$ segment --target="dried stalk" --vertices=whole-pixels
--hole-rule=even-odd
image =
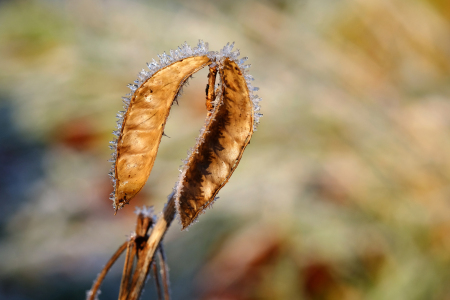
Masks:
[[[124,251],[127,247],[128,243],[128,241],[122,244],[107,263],[97,278],[92,288],[88,293],[89,293],[88,300],[95,300],[99,289],[101,284],[103,281],[107,273],[112,266],[118,258]]]
[[[166,300],[170,300],[170,283],[168,275],[168,267],[166,261],[165,252],[164,254],[163,244],[160,244],[158,253],[157,254],[159,259],[160,265],[161,277],[162,277],[164,292],[164,299]]]
[[[158,273],[158,268],[156,263],[155,262],[152,264],[153,268],[152,266],[155,281],[155,285],[157,290],[158,299],[160,300],[164,299],[162,297],[162,292],[161,285]]]
[[[148,239],[144,249],[142,251],[142,256],[138,259],[137,268],[137,272],[134,274],[130,293],[127,299],[130,300],[135,300],[139,299],[143,289],[147,276],[148,276],[155,252],[156,251],[166,232],[174,218],[175,214],[175,198],[173,194],[163,210],[163,215],[159,218],[154,227]]]
[[[126,298],[129,292],[130,286],[130,279],[133,266],[134,256],[135,258],[136,252],[136,248],[135,239],[133,238],[129,241],[127,249],[125,261],[122,275],[122,279],[119,294],[119,300],[126,300]]]

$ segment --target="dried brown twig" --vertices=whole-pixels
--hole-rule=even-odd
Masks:
[[[95,282],[92,288],[88,293],[87,300],[93,300],[97,298],[99,288],[108,271],[121,254],[126,250],[126,255],[119,295],[119,300],[130,300],[139,299],[142,292],[145,281],[149,274],[152,266],[156,267],[154,260],[155,253],[158,249],[160,266],[162,277],[162,284],[164,292],[164,298],[162,298],[162,292],[160,299],[170,299],[169,286],[165,256],[160,245],[165,233],[169,227],[175,215],[175,210],[173,197],[171,197],[168,202],[161,216],[153,227],[153,217],[150,211],[145,209],[138,211],[138,215],[136,227],[136,235],[132,237],[119,248],[110,260],[105,266]],[[133,273],[133,265],[135,258],[137,259],[135,268]],[[150,235],[146,233],[150,230]]]
[[[167,261],[164,250],[163,244],[161,243],[159,247],[158,255],[158,259],[160,263],[160,267],[162,279],[164,294],[164,299],[166,300],[170,299],[170,283],[168,275],[169,270],[168,269]]]
[[[174,197],[172,196],[169,200],[164,209],[162,216],[158,220],[155,225],[148,239],[144,249],[142,252],[142,256],[138,259],[136,270],[139,270],[139,272],[135,272],[129,294],[128,300],[134,300],[138,299],[141,293],[147,277],[149,273],[151,264],[153,260],[154,255],[166,232],[174,218],[175,214],[175,210]]]
[[[101,272],[98,276],[92,287],[90,291],[87,292],[87,298],[88,300],[92,300],[97,299],[98,293],[99,295],[99,290],[100,286],[109,270],[115,262],[120,256],[127,247],[128,243],[129,242],[124,242],[119,248],[116,252],[107,263]]]

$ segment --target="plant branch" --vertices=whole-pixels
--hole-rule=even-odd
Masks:
[[[169,283],[168,272],[169,272],[164,251],[163,245],[161,244],[160,243],[159,250],[157,253],[159,259],[161,272],[162,279],[164,290],[164,300],[170,300],[170,292]]]
[[[122,275],[122,279],[119,294],[119,299],[121,300],[125,300],[127,296],[129,291],[130,279],[133,266],[134,256],[135,258],[136,248],[135,240],[133,237],[129,242],[127,248],[126,255],[123,272]]]
[[[127,247],[129,241],[125,241],[118,249],[107,263],[100,274],[98,276],[93,286],[89,292],[87,299],[92,300],[96,299],[97,293],[100,287],[100,286],[109,270],[115,262],[117,260]]]
[[[159,300],[163,300],[161,284],[159,278],[158,271],[158,267],[156,263],[155,262],[152,264],[153,268],[153,272],[155,280],[155,284]]]
[[[139,273],[135,274],[131,287],[130,293],[127,300],[138,300],[142,291],[147,277],[149,273],[155,252],[158,249],[159,245],[175,216],[175,195],[174,193],[167,203],[163,211],[162,216],[158,220],[152,230],[145,247],[142,252],[142,258],[138,263],[139,269]]]

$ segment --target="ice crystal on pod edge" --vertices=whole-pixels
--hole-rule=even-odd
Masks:
[[[158,56],[159,62],[154,59],[147,65],[149,72],[143,69],[138,73],[138,77],[133,83],[126,85],[130,88],[131,92],[122,98],[124,111],[120,111],[117,115],[117,130],[112,131],[116,138],[110,143],[110,147],[113,152],[109,161],[113,163],[109,175],[113,183],[114,190],[109,199],[114,202],[116,185],[115,187],[115,164],[117,156],[117,139],[120,135],[122,130],[124,118],[128,110],[132,96],[139,87],[157,72],[171,64],[188,57],[201,56],[205,55],[212,60],[211,67],[217,66],[221,68],[223,61],[227,58],[235,62],[239,67],[246,81],[247,86],[250,98],[253,104],[253,131],[256,131],[260,119],[263,115],[259,113],[260,109],[259,103],[262,99],[253,93],[260,89],[254,86],[250,83],[255,79],[250,75],[248,70],[251,65],[243,65],[248,58],[247,56],[239,59],[240,53],[239,49],[233,51],[234,43],[227,43],[223,48],[218,51],[209,51],[209,44],[200,39],[196,47],[191,48],[186,42],[174,50],[170,50],[168,54],[164,53]],[[181,173],[174,188],[174,193],[185,172],[186,163],[193,151],[189,151],[187,159],[183,161],[184,165],[182,168]],[[201,138],[197,140],[194,150],[203,142]],[[217,96],[214,101],[214,105],[220,105],[220,100]],[[178,94],[173,101],[176,102],[181,94],[182,85]],[[202,130],[205,130],[206,126],[211,120],[207,119]],[[188,81],[186,80],[183,85]]]

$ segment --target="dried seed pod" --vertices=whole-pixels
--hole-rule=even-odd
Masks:
[[[253,105],[244,75],[241,70],[235,62],[227,58],[221,62],[219,71],[222,82],[222,91],[213,107],[213,111],[196,147],[189,158],[176,188],[176,195],[177,207],[183,228],[189,226],[205,208],[210,205],[221,188],[225,185],[237,166],[248,143],[253,133]]]
[[[132,197],[141,190],[151,172],[171,106],[180,94],[183,85],[191,75],[205,66],[210,64],[210,73],[207,89],[207,118],[196,145],[186,161],[174,190],[179,214],[184,228],[191,224],[202,211],[211,204],[219,190],[225,185],[236,167],[249,140],[261,117],[259,103],[262,99],[252,93],[259,89],[252,86],[253,77],[248,74],[249,65],[243,65],[247,58],[239,59],[239,50],[232,51],[233,45],[228,43],[220,52],[208,51],[208,44],[200,40],[197,47],[191,48],[186,43],[174,51],[170,50],[170,55],[165,54],[158,56],[160,60],[148,64],[150,72],[143,70],[139,74],[139,79],[129,86],[133,93],[123,98],[125,111],[119,112],[117,125],[118,130],[113,132],[118,138],[110,143],[113,150],[112,159],[113,165],[110,173],[114,186],[114,191],[110,198],[116,211],[129,202]],[[216,89],[215,80],[218,71],[222,82],[221,88]]]
[[[115,164],[115,185],[114,204],[116,211],[128,203],[131,198],[142,189],[152,169],[171,105],[177,95],[180,88],[187,78],[211,62],[207,56],[198,56],[182,59],[158,71],[135,90],[124,118],[120,134],[117,143],[117,158]]]

